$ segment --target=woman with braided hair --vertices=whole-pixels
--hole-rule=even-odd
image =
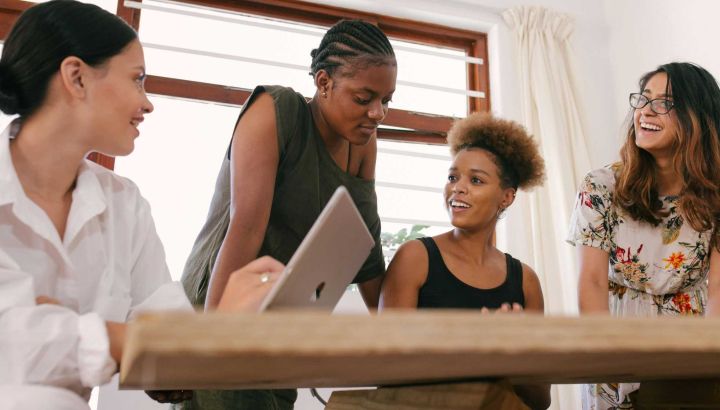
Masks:
[[[287,263],[337,187],[342,185],[347,188],[374,238],[376,245],[355,279],[370,310],[377,306],[380,286],[385,268],[379,239],[380,227],[374,184],[377,128],[384,118],[395,89],[397,67],[393,49],[384,33],[372,24],[357,20],[344,20],[331,27],[324,36],[318,48],[312,51],[311,71],[317,91],[310,101],[289,88],[278,86],[260,86],[255,89],[242,109],[218,177],[207,220],[196,241],[181,279],[193,304],[211,308],[217,304],[230,272],[259,256],[268,255]],[[291,409],[297,395],[295,390],[270,391],[196,391],[192,402],[185,402],[183,409]]]

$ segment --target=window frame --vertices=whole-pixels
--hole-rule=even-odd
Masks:
[[[344,18],[359,18],[376,24],[391,38],[424,44],[450,47],[463,50],[471,57],[482,59],[483,64],[467,63],[467,89],[485,92],[485,98],[468,97],[468,112],[489,111],[491,107],[488,70],[487,34],[423,22],[296,0],[179,0],[184,3],[304,23],[329,26]],[[384,140],[445,144],[445,135],[456,118],[426,113],[390,108],[383,125],[404,128],[403,130],[382,127],[378,129],[378,138]],[[253,90],[159,76],[149,75],[146,81],[147,93],[227,104],[242,105]],[[21,12],[33,4],[19,0],[0,0],[0,35],[5,39],[10,28]],[[124,0],[118,0],[116,14],[139,31],[142,9],[125,7]],[[114,167],[114,158],[94,153],[89,158],[111,169]]]

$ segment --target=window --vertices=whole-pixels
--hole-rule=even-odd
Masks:
[[[142,3],[128,0],[118,9],[139,31],[141,39],[145,44],[151,75],[147,85],[149,92],[224,103],[241,104],[255,84],[282,78],[285,85],[297,86],[297,91],[310,93],[312,84],[306,77],[310,50],[316,46],[323,30],[342,18],[360,18],[377,23],[394,41],[401,69],[397,97],[385,122],[386,127],[379,138],[443,143],[442,134],[449,128],[453,116],[463,116],[469,111],[489,110],[486,52],[486,36],[482,34],[343,9],[289,0],[258,1],[193,0],[181,2],[163,0],[146,0]],[[247,68],[252,64],[264,67],[258,74],[247,74]],[[178,55],[183,55],[181,64],[174,64]]]
[[[256,84],[277,83],[291,86],[309,98],[314,94],[314,87],[308,73],[309,51],[317,46],[326,28],[341,18],[361,18],[376,22],[390,37],[397,54],[399,67],[398,88],[388,116],[380,133],[377,173],[379,207],[385,235],[395,235],[404,228],[409,234],[414,226],[426,226],[422,234],[439,233],[449,227],[443,206],[441,193],[449,160],[443,137],[454,117],[464,116],[468,111],[489,109],[484,35],[353,11],[293,1],[188,1],[146,0],[139,2],[127,0],[119,7],[120,13],[137,28],[145,48],[149,76],[146,89],[155,96],[156,112],[146,120],[136,152],[129,157],[118,159],[117,172],[138,182],[154,208],[156,223],[166,248],[171,272],[178,277],[196,234],[203,222],[219,164],[226,148],[239,107]],[[145,172],[151,165],[157,170],[151,174]]]

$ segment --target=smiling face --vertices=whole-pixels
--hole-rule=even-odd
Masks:
[[[133,151],[135,138],[139,136],[138,126],[144,119],[145,114],[152,112],[153,106],[147,98],[144,87],[145,73],[145,64],[143,51],[139,41],[134,40],[120,53],[110,59],[100,67],[90,69],[90,74],[88,80],[88,105],[90,122],[88,126],[95,130],[91,144],[93,150],[109,155],[116,156],[127,155]]]
[[[499,170],[492,154],[483,149],[474,148],[460,150],[454,158],[448,173],[448,177],[444,191],[445,205],[450,217],[452,225],[462,229],[475,230],[492,225],[497,221],[499,211],[506,208],[514,201],[515,188],[502,188]]]
[[[397,68],[395,64],[384,64],[380,65],[371,65],[366,68],[356,70],[349,76],[337,72],[331,79],[324,71],[318,78],[322,115],[330,130],[335,135],[343,138],[355,145],[364,145],[376,134],[377,128],[382,122],[388,111],[388,105],[395,90],[397,74]]]
[[[677,140],[677,126],[678,122],[675,108],[664,114],[657,114],[651,110],[650,104],[647,104],[644,108],[635,109],[633,116],[633,120],[635,132],[635,142],[638,147],[648,152],[656,158],[659,156],[671,156]],[[667,99],[672,101],[672,96],[668,82],[667,74],[663,72],[658,72],[649,79],[641,93],[650,100],[658,99]]]

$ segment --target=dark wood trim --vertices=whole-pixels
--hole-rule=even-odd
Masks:
[[[428,114],[419,112],[396,109],[391,108],[383,122],[384,125],[406,128],[412,130],[423,132],[434,133],[444,136],[452,125],[455,120],[453,117],[440,116],[432,114]]]
[[[238,11],[251,14],[284,19],[290,18],[294,20],[322,26],[329,26],[333,24],[340,18],[363,19],[376,22],[372,15],[359,11],[340,8],[318,4],[281,0],[181,0],[182,2],[201,5],[231,11]]]
[[[329,26],[343,18],[357,18],[376,23],[390,37],[403,40],[464,50],[468,56],[483,58],[484,65],[467,64],[468,79],[467,84],[469,89],[483,91],[486,98],[468,97],[469,112],[489,111],[491,107],[488,74],[487,36],[483,33],[452,28],[434,24],[392,17],[338,7],[306,2],[297,0],[181,0],[186,3],[269,17],[296,21],[323,26]],[[440,128],[435,125],[432,129]]]
[[[468,48],[479,37],[485,37],[485,34],[471,31],[452,28],[435,24],[404,19],[333,6],[294,0],[182,0],[183,2],[217,8],[230,11],[236,11],[270,17],[293,20],[323,26],[331,26],[342,18],[361,19],[375,23],[380,27],[390,36],[401,39],[463,49]]]
[[[489,80],[489,70],[487,62],[487,39],[484,37],[478,39],[469,51],[468,55],[473,57],[482,58],[484,64],[480,65],[476,64],[470,64],[468,70],[468,88],[474,90],[482,90],[485,94],[485,98],[469,97],[469,112],[490,111],[491,107]]]
[[[34,4],[25,1],[15,0],[0,0],[0,38],[6,39],[14,23],[22,12],[32,6]]]
[[[145,87],[148,93],[205,101],[228,104],[243,105],[251,93],[251,90],[185,80],[154,76],[147,76]],[[386,140],[407,141],[437,144],[446,144],[445,134],[450,125],[443,125],[452,122],[452,118],[445,117],[441,118],[431,118],[426,115],[400,110],[391,109],[383,124],[407,128],[415,125],[415,130],[401,130],[382,128],[378,129],[378,138]],[[431,131],[417,131],[419,125],[426,125]],[[439,122],[442,128],[432,132],[432,130]],[[436,122],[429,121],[430,118]]]
[[[433,133],[390,129],[382,128],[382,127],[378,129],[378,139],[383,140],[406,142],[415,142],[440,145],[446,145],[447,141],[444,135]]]
[[[0,0],[0,12],[13,11],[18,11],[18,14],[34,5],[33,3],[25,1],[17,0]]]
[[[132,8],[124,7],[124,0],[118,0],[116,14],[125,21],[137,31],[139,30],[141,10]],[[142,0],[134,0],[138,2],[142,2]]]
[[[163,95],[228,104],[243,105],[250,95],[252,90],[207,83],[150,75],[148,75],[145,84],[145,88],[148,93]]]
[[[110,156],[106,156],[106,155],[95,152],[88,154],[87,159],[88,159],[101,165],[108,169],[113,170],[114,168],[115,158]]]
[[[252,90],[199,82],[150,75],[147,77],[145,86],[148,93],[228,104],[242,105],[249,96]],[[424,135],[436,135],[430,139],[436,142],[438,138],[443,139],[445,134],[452,124],[454,118],[396,109],[390,109],[383,123],[385,125],[410,129]],[[399,132],[393,132],[392,135],[400,135]],[[404,135],[412,135],[405,131]]]

